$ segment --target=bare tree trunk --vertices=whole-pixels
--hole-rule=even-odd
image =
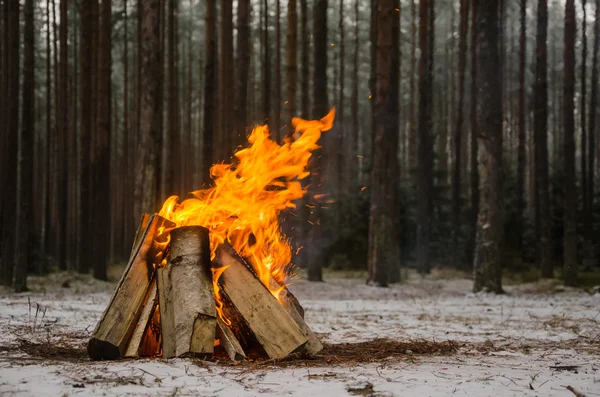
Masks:
[[[79,181],[79,209],[78,218],[79,224],[78,245],[78,272],[87,273],[90,265],[94,263],[92,254],[91,231],[90,218],[92,209],[90,200],[91,170],[91,165],[89,159],[91,151],[92,133],[92,109],[93,105],[90,93],[92,89],[92,75],[93,27],[90,20],[93,16],[91,3],[96,0],[85,0],[79,9],[81,25],[80,32],[80,83],[79,104],[81,117],[80,128],[80,149],[78,165]]]
[[[542,272],[542,277],[553,278],[553,268],[550,229],[549,192],[548,179],[547,119],[548,108],[547,53],[547,39],[548,17],[547,0],[538,0],[538,22],[536,42],[536,76],[534,86],[534,131],[535,153],[536,191],[536,203],[535,207],[537,238],[539,249],[538,265]]]
[[[398,134],[397,126],[398,84],[398,55],[397,51],[398,35],[398,0],[383,0],[378,3],[377,14],[377,48],[376,52],[377,78],[375,97],[376,108],[373,153],[373,165],[371,177],[371,204],[370,209],[371,225],[369,242],[374,245],[368,249],[372,253],[369,257],[371,270],[369,282],[379,286],[387,286],[391,276],[399,272],[392,270],[400,263],[400,253],[398,233],[398,190],[397,186],[398,170],[397,152]]]
[[[219,130],[221,142],[220,152],[227,160],[233,153],[233,119],[232,117],[235,92],[233,88],[234,80],[233,38],[232,3],[227,1],[221,2],[220,38],[220,45],[219,86]]]
[[[27,272],[33,256],[31,246],[33,197],[32,193],[33,181],[33,146],[35,132],[34,128],[35,102],[35,64],[34,45],[35,41],[34,32],[34,0],[26,0],[23,8],[24,18],[23,84],[22,91],[22,128],[20,136],[18,149],[19,153],[18,162],[17,201],[18,205],[16,209],[17,213],[15,263],[13,287],[16,292],[22,292],[27,290]]]
[[[522,0],[520,12],[520,21],[521,25],[520,36],[519,75],[518,128],[517,168],[517,195],[516,199],[517,215],[517,222],[515,230],[517,246],[515,248],[522,255],[525,212],[525,194],[526,150],[526,91],[525,82],[526,68],[527,46],[527,0]]]
[[[355,20],[354,39],[352,80],[351,121],[352,128],[349,137],[347,158],[348,158],[347,168],[350,175],[349,184],[347,194],[354,194],[358,181],[358,158],[359,122],[359,98],[358,100],[359,90],[359,23],[360,19],[359,12],[359,0],[354,0],[354,18]]]
[[[465,73],[466,67],[467,55],[468,32],[470,0],[461,0],[460,4],[459,49],[458,72],[458,103],[455,130],[454,131],[454,156],[452,180],[453,223],[452,245],[453,247],[453,261],[455,267],[459,265],[460,257],[460,252],[458,249],[458,239],[461,227],[461,186],[462,142],[464,118]]]
[[[433,29],[432,10],[434,6],[433,0],[422,0],[419,4],[419,43],[420,51],[419,74],[419,104],[418,117],[419,121],[417,150],[418,154],[417,189],[417,266],[420,273],[425,274],[431,272],[430,251],[431,198],[433,185],[433,144],[432,131],[433,79],[433,51],[431,37],[434,33]]]
[[[178,53],[176,35],[176,23],[178,4],[179,0],[168,0],[167,23],[167,45],[168,49],[167,58],[167,133],[166,138],[167,154],[167,158],[164,163],[166,168],[166,179],[165,196],[169,196],[175,194],[180,194],[180,188],[179,181],[181,180],[180,170],[181,160],[180,151],[181,145],[180,138],[178,97],[179,98],[177,53]]]
[[[275,0],[276,4],[275,10],[276,8],[275,24],[276,30],[275,57],[275,64],[274,77],[275,81],[274,92],[274,108],[272,118],[272,130],[271,132],[273,137],[278,143],[281,139],[281,65],[281,47],[280,4],[280,0]]]
[[[591,76],[591,90],[589,120],[588,149],[588,170],[587,174],[588,180],[587,184],[588,194],[588,203],[587,207],[590,212],[587,216],[591,217],[593,211],[595,195],[594,186],[596,171],[596,159],[597,141],[600,136],[600,131],[598,127],[600,115],[600,111],[598,111],[598,90],[600,89],[598,76],[599,70],[598,61],[600,50],[600,0],[596,0],[595,9],[594,37],[593,54]],[[593,266],[598,264],[598,252],[594,247],[594,243],[599,240],[593,238],[593,232],[592,234],[591,246],[592,246],[591,256],[589,260],[589,265]]]
[[[477,114],[481,140],[485,149],[482,153],[482,177],[481,198],[477,226],[476,251],[474,265],[474,292],[485,290],[498,293],[502,293],[501,270],[503,255],[504,201],[502,159],[503,148],[502,141],[502,96],[497,94],[501,91],[501,77],[496,70],[500,62],[499,44],[501,31],[499,17],[500,0],[487,1],[484,7],[474,7],[477,13],[476,22],[473,28],[478,37],[478,54],[477,58],[478,80],[478,99]]]
[[[563,106],[564,116],[564,176],[565,184],[564,189],[565,193],[564,210],[564,280],[566,286],[577,286],[577,197],[575,163],[575,121],[574,116],[575,76],[576,58],[575,53],[576,21],[574,0],[567,0],[565,7],[564,62],[564,102]],[[586,87],[584,85],[581,89],[585,91]]]
[[[307,0],[300,0],[301,18],[301,34],[302,38],[301,59],[302,70],[301,73],[301,112],[303,117],[307,118],[310,112],[309,80],[310,76],[309,51],[310,41],[308,29],[308,19]]]
[[[92,203],[93,230],[99,233],[94,238],[94,251],[93,255],[94,261],[94,279],[107,280],[107,266],[110,244],[110,236],[111,224],[109,215],[111,211],[111,185],[110,181],[111,169],[111,142],[112,124],[111,64],[112,4],[111,0],[102,0],[99,36],[98,72],[98,105],[96,134],[92,157],[95,192]]]
[[[470,142],[471,151],[470,156],[471,213],[470,222],[470,233],[467,251],[468,258],[471,263],[474,259],[475,254],[477,221],[479,210],[479,181],[478,158],[479,146],[478,141],[479,129],[477,115],[478,89],[478,69],[477,62],[478,36],[475,30],[479,0],[472,0],[472,13],[471,24],[472,28],[471,37],[471,95],[470,118],[471,129]]]
[[[270,120],[271,114],[271,85],[270,50],[268,26],[268,0],[263,0],[261,11],[263,17],[262,36],[261,34],[262,42],[262,85],[263,97],[262,104],[263,120],[266,124]]]
[[[134,213],[154,212],[158,188],[159,164],[158,154],[161,137],[160,114],[162,110],[162,101],[159,101],[160,82],[156,77],[160,72],[160,49],[159,12],[160,0],[142,0],[142,32],[141,97],[140,140],[138,146],[138,160],[136,166],[135,197],[136,207]]]
[[[582,159],[585,152],[587,159],[586,170],[582,172],[584,179],[582,185],[584,195],[583,232],[583,264],[585,268],[595,267],[598,261],[598,255],[595,248],[593,221],[594,187],[596,148],[597,122],[599,115],[597,108],[598,104],[598,54],[600,47],[600,2],[596,1],[596,8],[594,28],[594,42],[592,52],[592,59],[591,82],[590,105],[588,120],[585,120],[582,114],[582,124],[589,123],[589,127],[587,137],[587,142],[584,144],[585,139],[582,133]]]
[[[296,0],[290,0],[288,3],[286,49],[286,115],[284,122],[289,124],[294,116],[296,115],[297,75],[297,4]],[[290,126],[287,130],[291,130]]]
[[[237,95],[236,110],[235,114],[238,121],[234,133],[241,135],[242,139],[245,138],[245,131],[248,124],[248,82],[250,62],[250,31],[249,27],[250,11],[250,2],[247,0],[239,0],[237,14],[237,67],[237,84],[236,89]],[[236,139],[235,144],[241,143],[241,139]]]
[[[409,173],[412,173],[417,167],[417,141],[416,98],[416,85],[415,81],[416,67],[417,28],[417,9],[415,0],[411,0],[411,13],[412,17],[411,30],[411,45],[410,68],[410,88],[409,111],[409,130],[408,147],[409,161],[408,163]]]
[[[312,118],[318,118],[322,117],[328,113],[327,73],[327,14],[328,0],[316,0],[314,5],[313,22],[314,52],[313,89],[313,103]],[[311,227],[309,231],[309,239],[311,252],[308,271],[308,279],[311,281],[322,281],[323,254],[322,249],[322,232],[320,223],[321,211],[320,205],[318,202],[310,215],[310,219]],[[319,167],[319,153],[314,153],[311,159],[310,170],[311,168],[311,195],[322,193],[323,189],[321,185],[323,181],[322,171]]]
[[[344,0],[339,0],[339,37],[340,41],[339,50],[339,94],[336,109],[337,136],[336,163],[336,167],[338,183],[338,189],[337,196],[338,198],[347,191],[348,185],[348,170],[344,166],[344,159],[348,154],[346,143],[347,139],[344,132],[345,128],[344,124],[345,122],[344,116],[345,108],[344,100],[345,94],[345,47],[344,43],[345,39],[344,24]],[[341,218],[341,200],[337,199],[340,201],[336,205],[336,216],[338,225]]]
[[[206,58],[204,72],[204,99],[203,124],[202,171],[202,178],[203,184],[207,185],[211,182],[209,171],[213,161],[215,120],[215,110],[214,106],[215,98],[215,73],[217,52],[215,35],[216,31],[216,0],[208,0],[206,4],[205,37]]]
[[[18,0],[5,0],[4,6],[6,39],[5,44],[5,64],[6,76],[5,97],[10,99],[5,109],[4,133],[7,151],[3,160],[4,186],[16,186],[17,178],[17,151],[13,149],[18,146],[19,132],[19,102],[20,38],[19,18],[20,12]],[[2,216],[2,262],[3,266],[2,283],[7,286],[13,286],[13,275],[15,247],[14,233],[16,226],[17,195],[15,189],[3,189]]]

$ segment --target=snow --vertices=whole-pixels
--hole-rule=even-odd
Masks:
[[[334,356],[312,363],[307,361],[264,364],[256,363],[220,363],[183,359],[150,359],[91,363],[85,356],[85,345],[115,286],[64,273],[49,279],[32,278],[32,292],[16,295],[0,289],[0,395],[71,396],[255,396],[259,394],[278,396],[406,396],[573,396],[565,387],[570,386],[587,396],[600,396],[600,294],[593,295],[577,290],[556,291],[550,282],[508,287],[506,295],[471,294],[471,281],[458,278],[446,280],[434,275],[422,280],[412,274],[409,282],[385,289],[366,286],[361,278],[332,274],[324,284],[296,280],[291,288],[306,310],[306,321],[326,344],[358,343],[379,338],[394,341],[456,341],[458,352],[451,354],[419,354],[405,351],[381,360],[339,360]],[[69,279],[69,288],[60,287],[65,279]]]

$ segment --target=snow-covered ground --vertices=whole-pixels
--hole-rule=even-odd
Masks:
[[[463,279],[444,280],[434,276],[422,280],[415,276],[407,283],[384,289],[365,286],[363,279],[330,275],[325,283],[313,283],[297,280],[291,288],[305,308],[307,322],[327,345],[321,357],[312,361],[287,361],[279,363],[219,363],[185,359],[90,362],[85,354],[85,343],[110,297],[114,284],[102,283],[72,275],[60,274],[48,279],[31,279],[32,293],[15,295],[0,289],[0,395],[65,396],[125,396],[129,395],[184,396],[254,396],[259,394],[309,396],[444,396],[448,395],[495,396],[574,396],[567,386],[586,396],[600,396],[600,296],[572,290],[556,292],[550,284],[539,283],[506,288],[508,295],[470,294],[471,281]]]

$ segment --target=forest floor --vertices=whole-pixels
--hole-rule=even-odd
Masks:
[[[291,288],[305,308],[307,322],[326,344],[325,351],[317,359],[266,363],[258,362],[233,364],[185,359],[147,359],[131,361],[92,362],[87,359],[85,345],[98,319],[109,300],[115,284],[61,272],[46,278],[30,278],[32,292],[16,295],[0,289],[0,395],[69,396],[127,396],[131,395],[174,396],[253,396],[258,395],[337,396],[574,396],[567,386],[588,397],[600,396],[600,294],[559,288],[549,281],[506,287],[507,295],[471,294],[471,280],[436,273],[424,279],[412,274],[408,282],[385,289],[366,286],[362,278],[346,274],[326,274],[326,283],[310,283],[297,279]]]

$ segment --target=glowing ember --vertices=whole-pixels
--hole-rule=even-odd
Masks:
[[[294,117],[292,121],[297,139],[287,138],[282,145],[272,140],[267,126],[256,126],[248,139],[249,146],[235,153],[234,164],[216,164],[211,167],[210,174],[214,181],[214,187],[193,192],[193,197],[179,203],[176,195],[166,200],[160,212],[161,216],[175,223],[177,227],[193,225],[204,226],[210,230],[211,259],[215,257],[216,247],[227,241],[245,258],[251,263],[263,284],[277,297],[291,274],[291,249],[288,238],[280,231],[279,216],[282,210],[296,208],[294,202],[305,193],[299,181],[310,175],[306,168],[313,151],[319,148],[317,144],[322,132],[331,130],[335,114],[334,108],[323,119],[313,122]],[[227,322],[223,315],[217,280],[226,268],[213,269],[213,282],[219,315]]]

